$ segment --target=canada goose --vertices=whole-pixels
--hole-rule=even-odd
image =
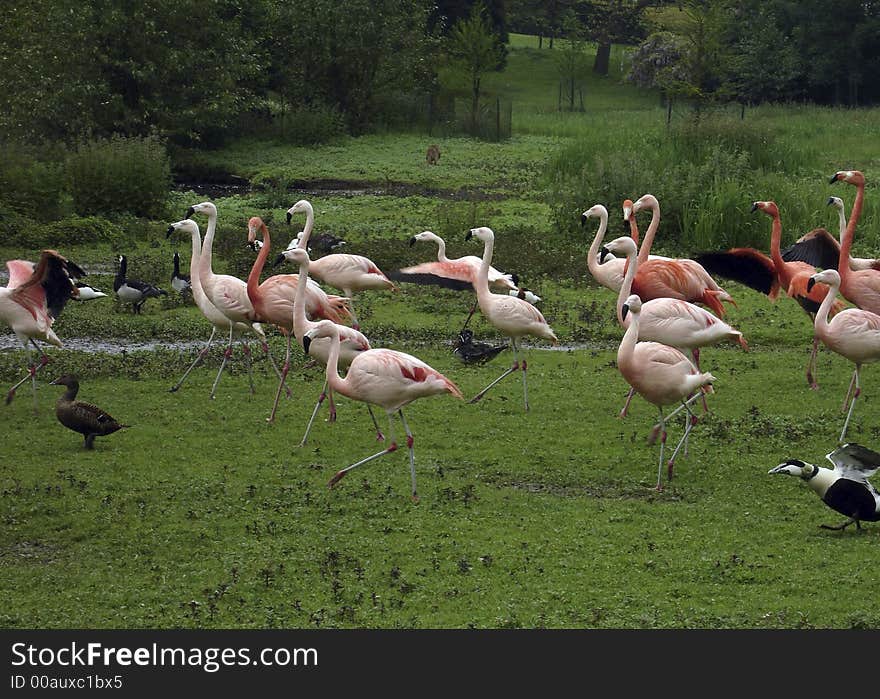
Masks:
[[[824,529],[841,530],[853,523],[861,530],[860,521],[880,521],[880,495],[867,479],[880,468],[880,454],[856,443],[846,443],[825,456],[835,465],[833,469],[810,464],[798,459],[789,459],[770,470],[768,474],[783,474],[800,477],[811,487],[827,506],[849,519],[838,525],[820,525]]]
[[[179,253],[175,251],[173,257],[173,272],[171,278],[171,285],[174,290],[182,294],[191,289],[191,280],[190,275],[185,275],[180,273],[180,258]]]
[[[118,257],[119,268],[114,283],[114,290],[121,301],[132,303],[134,312],[139,314],[143,305],[148,298],[167,295],[167,292],[149,283],[137,280],[126,279],[127,269],[127,259],[124,255]]]

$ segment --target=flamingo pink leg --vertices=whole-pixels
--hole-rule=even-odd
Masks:
[[[475,403],[482,399],[487,392],[507,376],[520,368],[520,363],[517,357],[516,346],[515,340],[512,339],[512,347],[514,355],[514,361],[510,368],[508,369],[476,395],[468,403]],[[525,396],[526,406],[526,410],[528,410],[527,394]],[[524,388],[525,393],[525,374],[523,374]],[[525,372],[525,368],[523,366],[523,372]]]
[[[278,367],[271,353],[267,342],[263,339],[261,342],[261,347],[268,358],[275,374],[280,379],[278,380],[283,382],[284,380]],[[287,397],[290,398],[292,395],[290,388],[285,384],[285,389]]]
[[[661,427],[661,423],[657,422],[653,427],[649,435],[647,442],[650,445],[654,444],[659,434]],[[685,407],[684,404],[677,407],[665,417],[669,419],[673,417]],[[688,398],[686,402],[688,405],[698,398],[703,391],[697,391]]]
[[[525,411],[529,410],[528,396],[527,393],[527,381],[526,377],[527,367],[527,361],[524,359],[522,362],[522,375],[524,395],[524,403]]]
[[[389,413],[389,446],[381,451],[376,453],[340,470],[332,477],[328,483],[328,488],[333,488],[348,472],[357,467],[365,464],[380,457],[397,450],[398,447],[394,437],[392,416]]]
[[[251,351],[247,342],[243,342],[243,351],[249,380],[249,384],[251,395],[256,394],[253,378],[251,355]]]
[[[855,371],[852,377],[848,388],[844,401],[841,408],[841,412],[846,411],[849,404],[850,406],[850,400],[853,389],[856,379],[856,375]]]
[[[216,390],[221,376],[226,364],[232,353],[233,329],[232,325],[230,325],[229,341],[222,360],[220,368],[213,384],[210,396],[212,400],[215,398]]]
[[[182,385],[191,371],[203,361],[207,354],[216,334],[217,329],[214,327],[208,341],[203,349],[199,353],[180,379],[174,386],[169,389],[169,392],[176,392]]]
[[[686,455],[688,438],[690,432],[692,428],[696,423],[696,417],[691,412],[689,408],[685,402],[685,408],[688,414],[685,421],[685,428],[684,433],[667,464],[667,479],[671,481],[673,476],[673,468],[675,459],[684,444]]]
[[[814,378],[816,367],[816,363],[819,340],[818,336],[814,334],[811,353],[806,374],[807,382],[812,390],[818,390],[819,387]]]
[[[23,384],[31,379],[34,399],[34,410],[37,411],[36,373],[50,362],[49,358],[32,338],[29,341],[37,350],[41,354],[39,364],[30,363],[31,351],[29,347],[25,343],[25,348],[28,355],[28,372],[25,377],[10,388],[6,397],[6,405],[10,404],[14,397],[17,389]]]
[[[656,488],[657,491],[662,491],[662,473],[664,454],[665,445],[667,437],[667,433],[665,427],[665,420],[663,415],[662,407],[658,408],[660,416],[659,420],[661,433],[660,435],[661,441],[660,456],[658,468],[658,478]]]
[[[280,396],[282,390],[282,386],[285,386],[285,380],[288,374],[290,365],[290,354],[291,340],[293,333],[287,333],[285,358],[278,386],[270,415],[267,419],[267,422],[272,423],[274,421]]]
[[[626,398],[625,403],[619,414],[619,418],[625,418],[627,414],[630,403],[635,393],[635,389],[631,387],[628,393]]]
[[[852,399],[850,402],[849,410],[839,439],[840,443],[844,443],[846,433],[851,416],[852,415],[855,403],[861,392],[859,379],[860,365],[857,363],[851,383],[851,388],[854,381],[855,387]]]
[[[325,382],[309,421],[304,435],[299,445],[301,447],[305,445],[313,423],[317,413],[319,411],[320,407],[327,396],[328,383],[325,379]]]
[[[692,351],[692,356],[696,367],[698,371],[701,371],[699,360],[700,356],[700,349],[695,347]],[[705,393],[700,392],[704,413],[709,411],[707,403],[705,396]]]
[[[402,409],[398,411],[407,437],[406,441],[408,446],[411,477],[412,493],[411,497],[413,502],[418,502],[419,498],[417,494],[416,485],[416,474],[414,462],[414,439],[403,414]]]

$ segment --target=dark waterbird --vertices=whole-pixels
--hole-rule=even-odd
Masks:
[[[79,388],[78,376],[68,374],[49,382],[53,385],[62,385],[68,387],[65,392],[56,402],[56,416],[59,422],[70,430],[78,432],[84,436],[84,448],[89,449],[94,449],[94,441],[97,436],[105,436],[128,426],[119,423],[105,411],[95,405],[82,401],[76,400]]]
[[[453,353],[463,362],[467,364],[483,364],[491,360],[508,347],[507,343],[499,345],[493,345],[479,341],[474,341],[472,330],[466,328],[462,329],[453,345]]]

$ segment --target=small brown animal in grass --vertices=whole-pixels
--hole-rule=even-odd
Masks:
[[[433,144],[428,147],[427,151],[426,160],[429,165],[434,165],[438,164],[440,157],[440,150],[438,144]]]
[[[78,378],[74,375],[63,375],[50,383],[54,385],[64,385],[68,389],[58,400],[56,404],[56,416],[60,423],[69,429],[81,433],[84,437],[84,448],[93,450],[95,437],[108,435],[126,426],[119,423],[106,412],[94,405],[76,399],[79,388]]]

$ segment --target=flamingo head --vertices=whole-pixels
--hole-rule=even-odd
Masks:
[[[409,241],[409,245],[412,246],[417,242],[436,241],[440,238],[430,231],[424,231],[411,237]]]
[[[812,290],[816,283],[824,283],[830,286],[839,288],[841,280],[838,271],[833,269],[827,269],[812,275],[807,282],[807,289],[808,293]]]
[[[752,212],[760,210],[769,216],[774,217],[774,218],[779,216],[778,208],[775,202],[771,201],[754,201],[751,210]]]
[[[304,213],[308,215],[314,211],[311,205],[308,201],[303,199],[298,201],[287,210],[286,219],[288,225],[290,225],[292,218],[295,214]]]
[[[170,238],[175,231],[180,230],[186,233],[194,233],[198,235],[199,233],[198,225],[191,219],[187,218],[180,221],[170,224],[166,232],[166,239]]]
[[[826,206],[833,206],[839,210],[843,210],[844,206],[843,200],[839,197],[832,196],[828,198]]]
[[[491,228],[489,228],[484,226],[471,229],[466,235],[465,240],[469,240],[474,237],[483,242],[494,241],[494,234]]]
[[[211,202],[206,201],[189,207],[186,214],[186,218],[191,218],[196,213],[200,213],[209,216],[217,217],[217,207]]]
[[[832,184],[838,181],[844,182],[858,186],[863,186],[865,183],[865,178],[862,172],[855,170],[848,170],[846,171],[837,171],[830,179],[830,183]]]
[[[816,466],[797,459],[787,459],[786,461],[769,470],[767,474],[781,474],[799,477],[807,481],[819,471]]]
[[[622,319],[625,319],[628,313],[638,314],[641,310],[642,302],[639,296],[633,294],[628,297],[621,310]]]
[[[266,226],[262,219],[258,216],[252,216],[248,222],[248,239],[247,246],[256,251],[260,249],[263,243],[257,239],[257,233],[262,230],[265,234],[267,230]]]
[[[324,337],[339,337],[339,332],[334,322],[327,320],[322,320],[317,323],[308,331],[303,335],[302,344],[305,354],[309,354],[309,349],[313,340]]]
[[[585,225],[588,219],[594,217],[600,218],[600,221],[607,221],[608,217],[608,213],[607,208],[600,204],[596,204],[586,211],[583,212],[581,216],[581,225]]]
[[[611,241],[604,246],[604,250],[617,256],[624,257],[635,256],[637,252],[637,246],[635,241],[629,236],[622,236]]]
[[[308,252],[304,248],[295,247],[286,250],[280,255],[285,259],[298,265],[307,271],[310,260]]]
[[[649,208],[658,212],[659,212],[659,203],[655,196],[651,194],[645,194],[632,204],[631,214],[635,214],[645,208]]]

